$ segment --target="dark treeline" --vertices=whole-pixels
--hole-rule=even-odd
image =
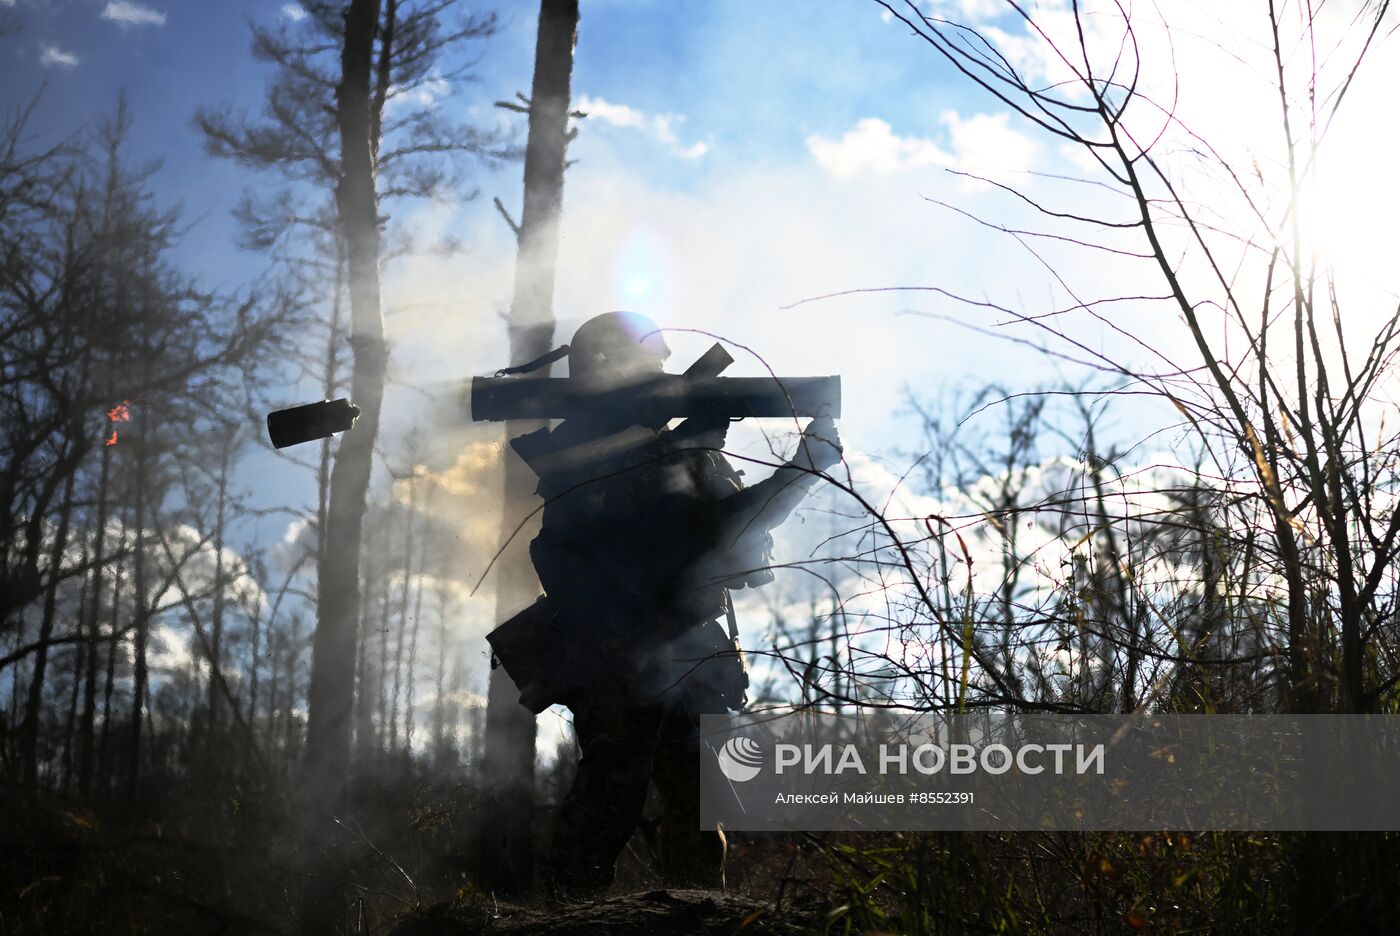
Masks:
[[[84,871],[28,854],[25,802],[67,803],[68,831],[93,832],[102,817],[137,837],[163,825],[192,846],[227,847],[230,810],[260,830],[263,851],[302,809],[308,746],[316,737],[313,691],[317,634],[338,630],[351,655],[331,686],[350,716],[341,742],[320,728],[323,746],[343,743],[334,777],[409,789],[430,775],[460,784],[459,767],[479,760],[481,708],[457,622],[462,609],[451,495],[421,464],[419,446],[396,431],[382,462],[388,478],[367,492],[377,433],[366,413],[354,440],[359,465],[343,469],[348,447],[330,440],[286,460],[312,478],[313,503],[274,503],[250,490],[245,467],[269,450],[259,431],[263,413],[298,392],[312,398],[353,394],[363,410],[383,392],[385,354],[367,365],[363,323],[382,314],[364,301],[366,274],[421,246],[382,218],[391,205],[414,198],[470,198],[469,161],[513,159],[510,142],[447,118],[414,94],[467,78],[473,47],[494,33],[494,20],[445,3],[390,3],[370,11],[358,130],[371,147],[359,171],[341,157],[348,113],[342,59],[350,41],[339,4],[306,4],[303,23],[253,29],[253,53],[273,68],[262,113],[211,102],[193,121],[210,154],[273,173],[249,188],[235,212],[240,246],[266,255],[265,272],[240,289],[213,293],[175,259],[188,224],[160,191],[160,165],[136,164],[129,154],[141,117],[119,100],[107,119],[46,145],[30,126],[43,96],[7,112],[0,134],[0,370],[4,412],[0,601],[0,765],[6,790],[7,858],[2,926],[10,926],[14,894],[40,931],[77,927],[83,902],[45,882]],[[295,920],[302,880],[318,866],[294,841],[256,902],[263,919]],[[125,871],[146,880],[141,863],[107,868],[94,836],[79,847],[95,890]],[[319,591],[358,597],[333,625],[326,625]],[[368,216],[345,195],[356,170],[368,183]],[[309,794],[321,817],[338,798],[322,780]],[[361,474],[361,492],[338,495],[337,470]],[[393,815],[405,818],[428,801],[406,795]],[[361,535],[336,534],[334,516],[352,517]],[[232,920],[252,910],[222,904]],[[268,873],[265,854],[246,858]],[[71,908],[45,916],[56,900]]]
[[[205,661],[218,666],[235,630],[257,630],[259,609],[245,591],[250,569],[228,567],[224,536],[236,503],[229,474],[248,435],[228,414],[245,394],[245,381],[302,310],[296,296],[270,283],[237,295],[210,294],[169,259],[183,224],[176,212],[159,208],[150,183],[156,166],[133,166],[124,153],[134,119],[122,102],[109,121],[39,153],[26,148],[28,110],[11,111],[6,129],[3,172],[4,487],[4,584],[6,761],[25,782],[78,791],[84,797],[139,794],[145,772],[158,769],[188,743],[189,724],[172,733],[189,701],[151,678],[151,662],[169,649],[165,627],[175,618],[194,628]],[[214,679],[206,695],[206,717],[225,701],[235,710],[251,711],[250,686]]]
[[[27,850],[7,834],[51,836],[27,825],[23,808],[33,795],[58,796],[93,863],[105,865],[94,829],[104,816],[113,830],[152,821],[205,846],[228,844],[228,809],[261,817],[267,837],[289,814],[307,741],[307,707],[331,445],[306,465],[320,493],[308,514],[293,505],[254,507],[241,469],[264,444],[257,433],[268,383],[305,370],[329,397],[343,393],[347,340],[335,233],[313,230],[305,255],[280,254],[270,273],[236,294],[209,294],[171,259],[185,228],[177,210],[160,208],[157,166],[133,166],[125,151],[138,117],[119,103],[111,118],[48,149],[34,149],[23,109],[8,114],[0,176],[0,319],[4,422],[2,617],[0,634],[0,766],[5,784],[6,926],[12,921],[14,895],[39,880],[18,906],[38,914],[44,932],[79,925],[76,917],[43,915],[64,894],[42,881],[72,872],[96,889],[99,874],[122,878],[121,869],[22,860]],[[368,505],[356,633],[354,769],[358,775],[409,790],[399,816],[428,802],[412,796],[413,784],[478,761],[481,687],[468,685],[468,659],[455,625],[462,597],[450,565],[456,533],[433,514],[436,480],[422,473],[411,446],[397,460],[409,467]],[[286,529],[290,515],[295,536],[285,543],[255,534]],[[283,881],[282,901],[297,892],[295,877]],[[265,869],[265,856],[245,858]]]

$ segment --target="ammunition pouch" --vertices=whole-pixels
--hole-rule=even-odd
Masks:
[[[757,530],[746,536],[742,537],[731,552],[732,556],[731,563],[742,571],[725,582],[729,589],[754,588],[771,583],[775,578],[772,568],[774,544],[771,533],[765,530]]]
[[[567,675],[562,668],[569,656],[558,652],[555,608],[546,595],[541,595],[534,603],[490,632],[486,638],[492,649],[492,667],[502,666],[519,690],[521,704],[537,715],[552,704],[565,701],[568,691]]]
[[[692,700],[699,702],[719,701],[728,709],[742,710],[747,701],[747,690],[750,682],[745,658],[737,638],[729,636],[719,622],[709,621],[690,629],[672,644],[672,666],[676,681],[683,686]]]
[[[554,703],[571,704],[582,694],[588,694],[607,687],[626,696],[627,680],[616,673],[602,674],[590,672],[599,660],[562,650],[564,637],[553,603],[543,594],[531,605],[490,632],[486,638],[492,649],[492,667],[502,666],[520,691],[520,703],[537,715]],[[682,686],[686,695],[696,702],[720,702],[728,709],[743,710],[750,681],[745,658],[738,640],[716,621],[708,621],[687,630],[667,646],[667,675],[662,677],[662,684]]]

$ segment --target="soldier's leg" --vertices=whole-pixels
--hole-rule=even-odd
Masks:
[[[716,830],[701,831],[699,823],[700,774],[702,766],[702,740],[699,735],[697,714],[685,708],[668,712],[656,753],[652,775],[663,805],[660,829],[660,861],[663,880],[668,886],[709,888],[720,887],[724,847]]]
[[[615,862],[640,819],[651,774],[658,713],[596,703],[582,706],[575,714],[574,724],[581,755],[573,785],[564,799],[551,850],[550,870],[551,884],[556,891],[577,896],[602,894],[612,882]]]

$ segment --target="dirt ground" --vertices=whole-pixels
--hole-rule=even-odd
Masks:
[[[810,932],[821,927],[815,910],[801,907],[774,907],[752,899],[710,891],[682,890],[657,890],[577,904],[528,907],[504,905],[439,905],[399,924],[393,936],[600,936],[691,936],[728,936]]]

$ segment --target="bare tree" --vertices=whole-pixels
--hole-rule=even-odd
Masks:
[[[246,298],[206,293],[172,265],[169,255],[183,233],[177,210],[156,207],[150,182],[157,165],[133,166],[124,153],[133,122],[123,99],[111,118],[55,148],[33,148],[22,132],[28,111],[13,112],[8,141],[0,151],[0,328],[5,337],[0,394],[6,432],[0,454],[0,534],[6,546],[0,565],[0,632],[17,645],[0,663],[14,668],[13,683],[28,687],[20,745],[25,777],[37,783],[45,756],[40,742],[54,725],[46,716],[53,646],[80,646],[83,674],[74,671],[63,747],[85,795],[106,784],[113,761],[113,718],[103,720],[104,745],[94,746],[99,671],[111,676],[130,662],[134,684],[124,765],[129,788],[134,790],[142,759],[141,736],[147,693],[144,645],[153,602],[123,598],[120,581],[124,569],[139,593],[147,583],[149,529],[169,507],[165,499],[176,465],[200,457],[199,447],[185,442],[208,431],[208,419],[264,349],[280,313],[276,295]],[[112,694],[103,686],[103,709],[112,714]],[[79,720],[79,685],[86,689]]]
[[[532,89],[526,106],[529,128],[525,157],[523,208],[518,226],[511,222],[518,240],[514,295],[508,319],[511,365],[523,364],[549,351],[554,336],[553,301],[567,148],[571,77],[579,14],[578,0],[541,0]],[[536,727],[533,714],[519,703],[519,693],[503,669],[495,668],[489,678],[484,775],[492,805],[484,811],[478,865],[485,883],[501,890],[528,887],[533,873],[534,768]],[[506,454],[502,541],[506,549],[498,563],[496,598],[498,620],[503,620],[535,600],[540,587],[524,548],[529,532],[514,532],[515,520],[531,514],[535,495],[534,475],[516,455]],[[534,423],[510,422],[504,427],[507,439],[538,428]]]
[[[448,122],[430,106],[408,104],[417,89],[465,77],[470,64],[452,65],[444,52],[494,31],[493,17],[462,14],[457,25],[445,21],[460,8],[451,1],[354,0],[347,7],[335,2],[304,3],[308,15],[297,36],[255,26],[254,53],[277,67],[260,121],[227,109],[201,111],[196,119],[211,152],[259,169],[278,169],[292,186],[270,197],[246,197],[240,213],[256,245],[286,249],[285,235],[299,227],[331,234],[337,278],[343,261],[349,308],[349,342],[354,357],[349,390],[361,412],[355,432],[345,435],[336,450],[319,528],[319,579],[310,689],[306,763],[307,788],[333,815],[342,808],[350,751],[361,592],[359,574],[362,532],[388,363],[380,288],[382,205],[389,200],[460,190],[457,156],[495,154],[493,139],[469,126]],[[305,925],[329,930],[340,911],[335,887],[309,887]],[[328,363],[335,357],[335,323]]]
[[[336,118],[340,139],[340,173],[335,192],[339,223],[346,245],[350,306],[350,330],[354,359],[352,396],[361,410],[356,432],[342,438],[332,472],[317,603],[318,621],[314,641],[308,716],[307,775],[312,790],[337,810],[349,762],[350,722],[353,694],[354,640],[358,618],[360,542],[387,360],[380,292],[380,242],[371,118],[373,51],[379,17],[379,2],[360,0],[349,5],[345,18],[341,81],[336,91]]]
[[[1391,4],[1381,1],[1345,15],[1269,0],[1256,5],[1248,47],[1257,51],[1276,117],[1273,140],[1253,140],[1258,154],[1251,164],[1222,140],[1205,139],[1180,110],[1181,77],[1172,52],[1172,17],[1157,25],[1121,5],[1081,6],[1056,13],[1008,5],[1033,56],[1011,49],[1004,30],[979,30],[922,13],[914,3],[880,3],[930,49],[1048,138],[1077,149],[1095,172],[1089,182],[1109,194],[1106,208],[1086,212],[1058,207],[1022,188],[1001,185],[1041,216],[1034,230],[994,225],[1023,244],[1054,238],[1155,281],[1158,295],[1135,297],[1139,307],[1178,318],[1195,354],[1190,361],[1147,346],[1156,368],[1125,365],[1087,346],[1050,315],[1016,316],[1091,364],[1171,403],[1202,444],[1234,538],[1268,574],[1234,580],[1247,589],[1243,603],[1277,607],[1280,626],[1267,632],[1263,649],[1278,658],[1283,704],[1290,712],[1366,713],[1392,708],[1400,682],[1392,625],[1400,544],[1400,510],[1396,510],[1397,436],[1385,417],[1394,404],[1385,388],[1400,350],[1400,310],[1388,296],[1366,297],[1346,284],[1309,236],[1308,201],[1327,157],[1327,138],[1376,47],[1395,30]],[[1297,923],[1301,928],[1356,912],[1342,897],[1369,873],[1364,858],[1322,858],[1314,839],[1305,842]],[[1060,277],[1075,306],[1115,328],[1102,300],[1084,300]],[[1142,632],[1130,608],[1118,612],[1134,629],[1125,636],[1140,661]],[[1043,75],[1028,62],[1049,63]]]

